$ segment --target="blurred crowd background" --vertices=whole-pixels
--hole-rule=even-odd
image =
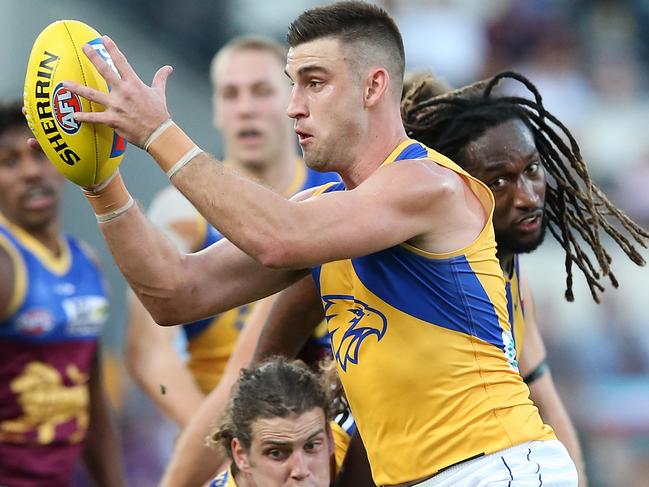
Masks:
[[[379,0],[395,17],[403,33],[409,69],[428,69],[456,87],[507,69],[515,69],[530,78],[543,94],[546,107],[566,124],[578,140],[593,177],[616,204],[647,228],[649,224],[649,1],[638,0]],[[613,267],[621,288],[607,290],[601,305],[595,305],[580,274],[576,270],[575,303],[567,303],[563,297],[565,275],[562,249],[549,236],[543,247],[523,259],[536,300],[539,323],[547,345],[552,372],[581,437],[591,486],[649,486],[649,269],[634,267],[621,252],[613,252]],[[0,98],[20,98],[27,60],[34,39],[49,22],[65,18],[82,20],[116,40],[142,78],[148,82],[158,67],[170,63],[175,69],[168,87],[169,106],[174,118],[202,147],[219,155],[220,141],[212,125],[208,62],[223,42],[238,34],[257,33],[283,40],[288,23],[304,9],[328,2],[311,0],[185,0],[111,0],[1,0]],[[166,463],[177,431],[162,420],[152,405],[127,378],[122,363],[125,285],[107,252],[91,212],[74,187],[69,187],[65,198],[64,228],[91,243],[100,252],[112,289],[111,321],[104,333],[106,371],[115,408],[119,414],[130,486],[154,485]],[[154,193],[167,183],[163,175],[140,150],[130,147],[122,169],[131,191],[146,206]]]

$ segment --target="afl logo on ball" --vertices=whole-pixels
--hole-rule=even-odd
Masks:
[[[79,131],[81,124],[74,119],[74,113],[82,111],[81,101],[79,97],[64,87],[60,82],[55,88],[52,97],[52,106],[55,120],[64,132],[71,135],[75,134]]]

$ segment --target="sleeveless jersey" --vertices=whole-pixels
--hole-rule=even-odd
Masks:
[[[444,254],[431,254],[404,243],[366,256],[327,263],[313,268],[312,273],[320,292],[339,374],[367,452],[376,485],[391,485],[426,477],[456,463],[532,440],[555,439],[552,429],[543,424],[516,367],[516,355],[507,310],[504,278],[497,259],[493,227],[491,221],[494,205],[493,196],[487,187],[444,156],[410,139],[399,145],[384,163],[410,159],[428,159],[461,175],[488,212],[488,220],[479,236],[464,249]],[[320,189],[319,193],[345,190],[343,183],[332,183]]]
[[[93,361],[97,352],[97,339],[107,316],[106,290],[98,266],[77,241],[64,235],[60,240],[61,256],[56,258],[39,242],[24,231],[0,218],[0,245],[12,258],[14,269],[14,293],[7,311],[0,319],[0,439],[0,485],[37,485],[60,486],[69,484],[89,424],[89,396],[88,383]]]
[[[520,356],[523,342],[525,328],[524,309],[524,303],[521,295],[519,271],[519,259],[518,255],[514,255],[513,269],[510,276],[505,276],[507,302],[510,327],[516,351],[516,358],[517,364],[520,360]]]
[[[215,316],[182,326],[187,340],[188,366],[203,393],[207,393],[216,387],[222,376],[230,356],[233,351],[240,332],[255,304],[249,304],[225,312]],[[338,175],[334,173],[321,173],[307,168],[302,160],[297,160],[296,165],[297,169],[295,178],[285,193],[287,197],[309,188],[316,187],[331,181],[339,181]],[[200,217],[198,221],[199,230],[203,236],[201,250],[222,239],[221,233]],[[312,342],[308,352],[309,358],[322,355]],[[320,338],[326,337],[326,328],[322,328]]]

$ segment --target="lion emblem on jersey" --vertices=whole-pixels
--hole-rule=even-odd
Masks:
[[[344,372],[349,364],[358,364],[360,346],[369,337],[374,335],[379,342],[387,332],[387,319],[383,313],[350,295],[327,295],[322,297],[326,320],[328,324],[334,319],[334,327],[330,326],[330,337],[333,354],[335,359]]]
[[[32,431],[36,431],[38,443],[42,445],[51,444],[56,438],[57,428],[71,421],[76,421],[77,428],[67,439],[72,443],[78,443],[82,441],[88,428],[89,418],[88,403],[89,405],[88,375],[80,371],[76,365],[70,364],[65,368],[64,373],[72,384],[68,386],[64,382],[62,373],[50,364],[42,362],[35,361],[26,365],[23,373],[13,380],[10,384],[11,391],[18,396],[17,400],[23,411],[22,415],[13,419],[0,422],[0,433],[19,435],[25,435]]]

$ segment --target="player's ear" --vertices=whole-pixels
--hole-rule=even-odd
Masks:
[[[371,107],[377,104],[383,97],[387,91],[389,86],[389,75],[386,69],[382,68],[374,68],[367,74],[364,90],[364,103],[366,107]]]
[[[233,459],[239,470],[243,472],[250,473],[250,465],[248,457],[246,450],[241,442],[236,437],[231,440],[231,447]]]

